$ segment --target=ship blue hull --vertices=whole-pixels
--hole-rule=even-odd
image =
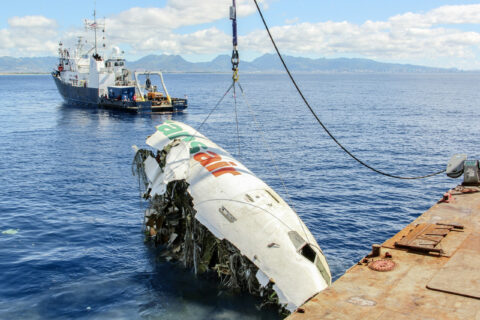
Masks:
[[[180,112],[187,108],[187,100],[185,99],[172,98],[172,104],[156,103],[152,105],[152,101],[121,101],[114,99],[100,98],[98,89],[94,88],[72,86],[63,82],[57,77],[55,73],[51,73],[60,94],[67,103],[72,104],[102,108],[120,110],[130,112]]]
[[[59,92],[65,101],[72,104],[84,104],[92,106],[98,106],[99,100],[99,93],[97,88],[79,87],[72,86],[64,83],[57,77],[54,75],[52,75]]]

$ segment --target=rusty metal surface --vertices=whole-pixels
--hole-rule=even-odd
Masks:
[[[429,253],[443,254],[444,252],[439,244],[450,232],[456,228],[456,230],[464,230],[463,226],[454,227],[453,225],[448,225],[444,223],[436,224],[426,223],[422,223],[417,225],[405,236],[393,245],[397,248],[402,248]]]
[[[329,288],[318,294],[302,306],[303,313],[294,312],[289,319],[416,319],[469,319],[480,320],[480,299],[428,289],[427,284],[436,284],[431,280],[438,276],[438,282],[447,281],[447,286],[458,280],[460,274],[445,276],[442,271],[446,272],[453,268],[463,267],[467,271],[464,281],[459,281],[458,285],[460,289],[469,289],[468,293],[480,291],[480,283],[476,283],[480,273],[480,263],[475,259],[480,258],[480,239],[476,237],[480,232],[480,192],[461,192],[457,190],[450,190],[452,201],[438,203],[382,245],[377,255],[362,260],[359,264],[352,267]],[[434,225],[438,223],[457,225],[438,244],[444,251],[444,255],[433,255],[395,247],[395,243],[406,236],[420,224],[429,224]],[[384,259],[387,252],[391,255],[390,259],[396,265],[390,272],[379,272],[369,269],[368,264],[376,260]],[[470,262],[476,264],[470,269],[466,264]],[[460,258],[455,259],[457,251]],[[464,226],[463,230],[457,226]],[[475,283],[468,283],[471,279]],[[452,260],[452,265],[447,264]]]
[[[471,233],[450,260],[446,263],[444,267],[438,271],[430,282],[428,283],[427,288],[471,297],[480,299],[480,233]]]
[[[436,204],[414,221],[408,225],[394,236],[384,242],[383,247],[392,248],[396,248],[395,243],[400,241],[405,237],[420,224],[426,223],[444,225],[449,225],[454,227],[453,231],[446,235],[437,248],[443,249],[443,255],[450,258],[472,230],[480,230],[480,193],[475,191],[480,188],[474,188],[462,189],[457,187],[447,192],[452,195],[452,201],[448,203],[444,202],[440,202]],[[457,188],[460,190],[467,190],[467,192],[456,191]],[[460,228],[462,225],[463,229]]]
[[[392,271],[395,266],[395,262],[391,260],[387,259],[380,259],[378,260],[373,261],[369,263],[368,262],[368,267],[373,270],[376,271],[383,272]]]

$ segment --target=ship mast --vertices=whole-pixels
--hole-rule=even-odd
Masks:
[[[94,32],[94,55],[95,57],[99,57],[98,52],[98,42],[97,29],[99,28],[103,28],[103,33],[105,26],[105,22],[101,23],[98,23],[96,17],[96,4],[94,9],[93,16],[94,20],[89,22],[86,18],[85,21],[85,26],[86,30],[93,30]]]
[[[98,55],[97,50],[97,30],[96,13],[96,7],[94,10],[94,15],[93,13],[94,19],[94,26],[95,42],[95,53],[96,57]]]

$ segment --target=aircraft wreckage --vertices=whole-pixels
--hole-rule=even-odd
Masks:
[[[227,152],[192,128],[180,122],[167,121],[157,127],[157,131],[146,140],[146,144],[157,150],[137,149],[133,164],[134,174],[138,175],[144,198],[149,202],[145,215],[145,233],[147,238],[161,247],[168,259],[181,262],[197,274],[209,271],[217,274],[221,284],[228,288],[244,290],[261,297],[264,305],[276,304],[284,311],[292,312],[310,298],[331,285],[331,274],[324,255],[311,233],[297,215],[279,195]]]

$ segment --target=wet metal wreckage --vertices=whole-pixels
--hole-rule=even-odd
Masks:
[[[331,285],[331,274],[324,255],[311,233],[297,215],[279,195],[227,152],[192,128],[180,122],[166,121],[145,142],[156,151],[138,148],[133,163],[134,174],[138,176],[143,196],[149,203],[145,213],[145,233],[147,238],[159,246],[168,259],[181,262],[187,268],[192,268],[196,275],[208,272],[217,274],[221,284],[227,288],[244,290],[262,298],[264,304],[278,305],[282,313],[292,312],[310,298]]]

